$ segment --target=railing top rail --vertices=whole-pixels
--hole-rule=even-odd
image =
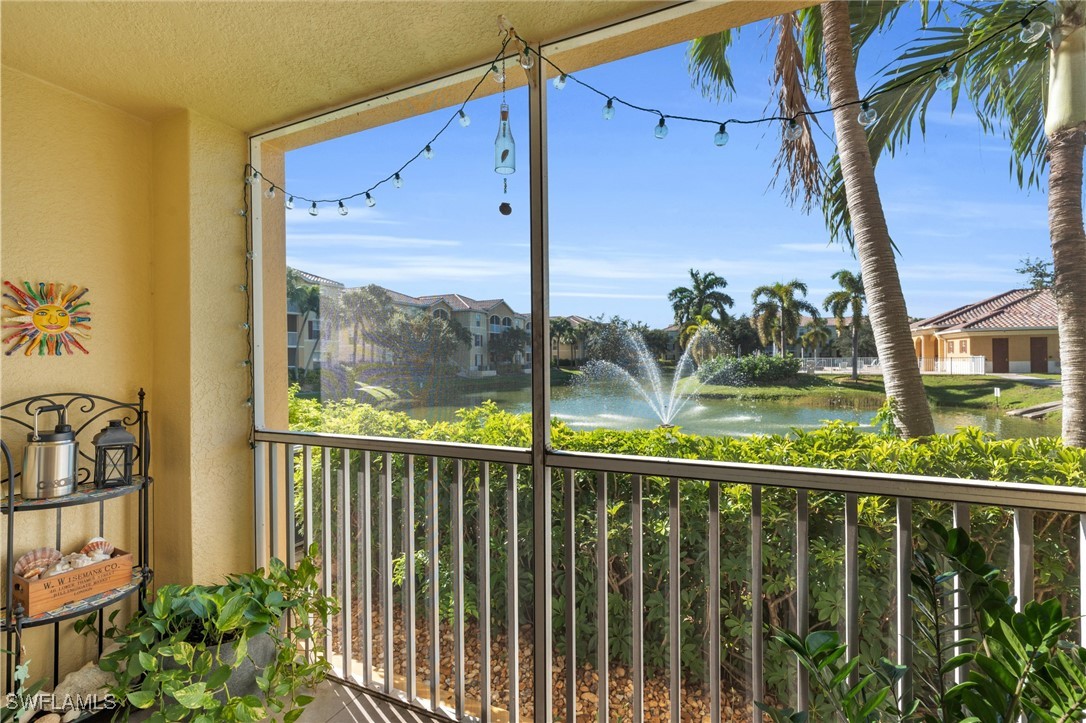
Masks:
[[[310,432],[258,430],[255,435],[255,441],[302,445],[319,446],[345,449],[399,453],[421,456],[434,456],[519,465],[529,465],[531,461],[530,450],[525,448],[507,447],[450,442],[415,440],[387,437],[357,436]]]
[[[847,470],[832,470],[700,460],[642,457],[568,451],[550,451],[547,456],[547,467],[576,469],[754,485],[896,497],[1082,513],[1086,513],[1086,488],[1037,484],[892,474]]]
[[[847,470],[833,470],[701,460],[630,456],[570,451],[549,450],[546,455],[546,466],[658,477],[665,477],[832,492],[850,493],[1079,513],[1086,513],[1086,488],[995,481],[892,474]],[[530,449],[460,443],[342,435],[322,433],[260,430],[256,434],[257,441],[434,456],[521,465],[531,465]]]

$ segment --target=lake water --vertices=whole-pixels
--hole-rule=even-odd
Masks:
[[[690,401],[675,421],[683,432],[715,436],[742,436],[789,433],[793,429],[809,430],[821,426],[826,420],[842,420],[859,424],[862,429],[871,430],[874,410],[864,410],[804,407],[780,402],[697,398]],[[574,429],[627,429],[650,428],[658,425],[647,402],[635,396],[622,396],[589,387],[570,386],[552,388],[552,415]],[[1060,435],[1060,424],[1053,420],[1026,420],[996,411],[932,409],[937,432],[948,433],[961,426],[975,426],[1001,439]],[[516,413],[530,412],[530,388],[512,390],[471,392],[465,393],[450,389],[438,405],[405,409],[411,416],[433,422],[454,420],[456,410],[477,405],[488,399],[493,400],[503,410]]]

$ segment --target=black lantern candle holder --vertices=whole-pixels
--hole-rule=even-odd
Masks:
[[[101,430],[93,439],[95,450],[94,484],[98,488],[118,487],[131,484],[134,452],[136,441],[134,437],[123,425],[121,420],[110,420],[109,425]]]

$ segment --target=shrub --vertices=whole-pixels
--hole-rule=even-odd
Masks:
[[[1056,439],[995,440],[973,428],[916,441],[863,433],[855,425],[839,422],[785,436],[757,436],[745,439],[688,435],[673,429],[583,431],[552,421],[553,445],[563,450],[906,474],[1086,486],[1086,451],[1061,445]],[[643,566],[646,615],[642,621],[632,614],[630,476],[617,474],[609,476],[609,628],[612,660],[629,666],[633,621],[643,624],[646,641],[665,641],[667,633],[669,479],[646,477],[643,485],[644,555]],[[400,436],[464,443],[525,447],[531,444],[530,416],[506,413],[490,402],[458,413],[459,421],[428,424],[352,402],[326,404],[294,399],[290,422],[297,430]],[[748,668],[751,602],[749,584],[751,489],[745,485],[722,485],[720,506],[722,653],[728,683],[740,690]],[[895,506],[892,498],[866,497],[861,499],[859,539],[862,653],[874,659],[893,646],[892,617],[884,613],[893,603]],[[680,482],[683,676],[706,679],[704,640],[708,630],[708,483],[684,480]],[[844,495],[809,494],[811,631],[837,626],[843,607],[843,551]],[[794,611],[796,493],[766,486],[763,491],[763,590],[767,620],[787,621]],[[575,473],[578,656],[594,659],[596,640],[596,473]],[[1066,551],[1077,549],[1077,525],[1069,515],[1037,514],[1037,594],[1058,595],[1066,609],[1072,606],[1077,572]],[[506,620],[505,489],[509,467],[489,466],[491,509],[491,604],[494,623]],[[477,609],[479,464],[464,462],[464,488],[466,611],[471,618]],[[451,533],[448,514],[457,462],[439,459],[440,596],[443,615],[452,614]],[[1012,510],[974,506],[972,535],[999,559],[1008,559]],[[766,649],[766,680],[770,692],[786,691],[795,671],[787,647],[772,643]],[[518,467],[520,541],[532,540],[532,471]],[[428,459],[415,458],[416,550],[423,550],[427,531],[421,509],[429,476]],[[554,572],[554,641],[559,652],[565,650],[565,571],[559,562]],[[520,620],[532,620],[531,543],[521,542]],[[401,529],[406,460],[403,454],[389,455],[393,469],[394,529]],[[561,475],[556,470],[553,527],[555,561],[563,561],[564,519]],[[669,648],[661,644],[645,645],[647,672],[667,670]],[[949,520],[949,505],[915,501],[914,517]],[[419,605],[426,604],[426,567],[422,558],[416,565]],[[371,460],[373,479],[380,479],[386,456],[374,453]],[[405,570],[401,541],[395,545],[399,585]],[[351,454],[350,466],[356,472],[364,465],[360,452]],[[313,474],[314,500],[320,505],[319,475]],[[342,456],[332,454],[334,486]]]
[[[697,376],[702,383],[736,386],[769,385],[793,380],[800,371],[800,360],[791,356],[783,356],[751,355],[738,357],[727,356],[715,357],[698,367]]]

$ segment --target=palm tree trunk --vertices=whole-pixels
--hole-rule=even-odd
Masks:
[[[824,34],[826,69],[832,106],[853,103],[834,111],[835,127],[848,207],[868,305],[868,311],[883,372],[886,395],[896,401],[895,424],[900,432],[909,438],[934,434],[934,425],[919,370],[916,365],[906,307],[887,226],[876,182],[866,134],[856,119],[859,97],[855,74],[848,3],[831,1],[821,4]]]
[[[1054,273],[1053,293],[1056,299],[1063,395],[1062,433],[1064,444],[1086,448],[1086,231],[1083,219],[1083,161],[1086,142],[1086,97],[1083,93],[1083,65],[1086,55],[1086,2],[1059,2],[1059,38],[1051,55],[1050,90],[1046,121],[1049,164],[1049,221]]]
[[[1082,205],[1084,143],[1086,139],[1086,122],[1076,128],[1060,131],[1049,136],[1049,219],[1055,275],[1053,291],[1056,299],[1063,395],[1062,433],[1064,444],[1086,448],[1086,235],[1084,231]]]

